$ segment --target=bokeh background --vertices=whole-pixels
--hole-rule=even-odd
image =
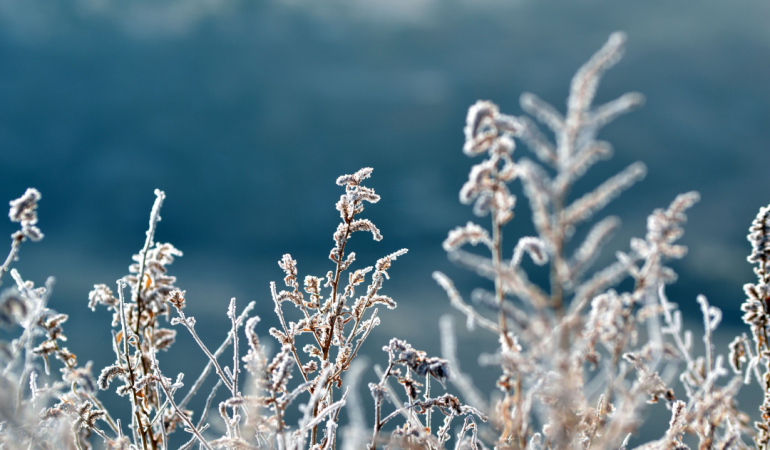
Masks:
[[[66,327],[70,349],[100,367],[110,363],[109,312],[87,310],[87,294],[97,282],[113,286],[142,246],[155,187],[167,193],[156,240],[171,242],[186,254],[171,266],[205,341],[215,348],[227,332],[226,304],[234,296],[241,306],[256,300],[264,335],[276,323],[267,283],[284,277],[276,263],[285,252],[299,261],[300,275],[324,275],[332,266],[327,257],[339,216],[333,206],[342,191],[333,180],[367,165],[375,169],[369,183],[383,198],[365,211],[386,237],[379,244],[360,234],[350,242],[361,266],[405,246],[411,251],[394,265],[384,291],[399,302],[398,310],[381,312],[383,322],[365,346],[371,362],[385,362],[381,346],[394,335],[434,354],[439,352],[438,317],[449,311],[447,299],[429,275],[438,268],[453,277],[466,295],[482,281],[447,262],[440,244],[450,229],[476,218],[456,197],[473,161],[461,154],[463,124],[468,106],[478,99],[492,99],[507,113],[520,114],[519,95],[529,90],[562,109],[572,73],[618,29],[629,33],[626,57],[605,78],[596,99],[602,103],[630,90],[646,94],[646,106],[608,126],[600,136],[614,144],[617,156],[594,167],[577,189],[582,193],[637,159],[648,164],[649,176],[604,211],[622,216],[624,225],[600,265],[645,229],[645,216],[686,190],[700,190],[703,199],[691,212],[684,243],[690,247],[689,257],[673,265],[681,277],[667,292],[681,306],[698,336],[700,318],[694,297],[701,292],[724,311],[724,336],[740,331],[741,284],[752,280],[745,233],[758,208],[770,202],[770,3],[764,0],[626,0],[587,0],[567,2],[548,0],[71,0],[0,0],[0,199],[12,200],[34,185],[43,193],[39,214],[44,241],[24,244],[17,267],[23,276],[41,285],[49,274],[58,278],[51,307],[71,315]],[[488,387],[497,374],[477,367],[477,354],[494,349],[494,340],[480,332],[469,333],[458,323],[463,368]],[[179,344],[161,360],[170,374],[187,369],[189,382],[205,361],[181,331]],[[521,198],[506,241],[512,249],[514,237],[533,233],[525,200]],[[0,220],[0,235],[10,235],[15,225]],[[529,153],[521,146],[515,157]]]

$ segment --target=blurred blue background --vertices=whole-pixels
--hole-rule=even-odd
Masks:
[[[437,317],[449,311],[447,299],[429,276],[437,268],[455,278],[467,297],[472,287],[484,283],[447,262],[440,245],[449,230],[476,218],[456,198],[473,161],[461,154],[466,109],[477,99],[493,99],[505,113],[520,114],[519,94],[530,90],[563,110],[571,75],[618,29],[628,32],[627,56],[604,78],[596,101],[604,102],[630,90],[645,93],[646,106],[608,126],[600,136],[614,144],[617,156],[594,167],[576,189],[580,194],[637,159],[648,164],[649,176],[604,211],[621,216],[625,225],[599,264],[610,262],[614,250],[627,248],[629,237],[643,235],[646,215],[686,190],[700,190],[703,200],[691,211],[684,241],[691,249],[687,259],[673,264],[681,279],[668,292],[699,326],[695,296],[701,292],[724,311],[727,334],[740,330],[741,285],[753,279],[745,233],[758,208],[770,202],[770,4],[763,0],[630,0],[621,2],[606,0],[323,0],[136,0],[0,0],[0,199],[11,200],[33,185],[41,191],[40,227],[47,237],[40,243],[25,243],[16,268],[39,285],[51,274],[58,279],[51,307],[72,315],[65,327],[73,352],[101,367],[111,362],[110,348],[92,344],[109,339],[109,312],[87,310],[87,294],[96,282],[114,286],[142,245],[155,187],[167,193],[156,240],[171,242],[186,254],[171,266],[205,341],[215,348],[227,333],[226,302],[234,296],[241,306],[256,299],[264,333],[276,323],[267,283],[284,278],[276,263],[288,251],[299,261],[300,275],[324,275],[332,266],[327,258],[338,219],[334,204],[343,190],[333,184],[336,177],[369,165],[375,170],[369,183],[383,198],[365,211],[386,237],[379,244],[360,234],[350,242],[362,266],[404,246],[411,252],[396,262],[384,291],[400,303],[397,311],[380,312],[384,322],[365,346],[371,361],[383,363],[382,345],[394,334],[431,353],[439,352]],[[458,326],[465,369],[487,384],[497,375],[479,370],[475,360],[481,344],[492,352],[494,339]],[[190,378],[204,363],[181,332],[178,347],[162,359],[171,373],[187,368]],[[516,218],[507,231],[508,254],[517,236],[533,233],[525,199],[520,198]],[[7,221],[0,223],[0,235],[9,235],[16,228]],[[529,152],[520,146],[516,159]]]

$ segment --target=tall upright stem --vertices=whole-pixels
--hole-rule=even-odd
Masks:
[[[123,280],[118,280],[118,288],[120,307],[120,317],[123,336],[124,350],[124,354],[126,362],[126,370],[129,378],[132,404],[132,408],[134,413],[132,417],[132,424],[135,440],[140,436],[142,441],[143,450],[147,450],[147,439],[141,424],[142,422],[138,407],[139,403],[134,386],[136,381],[134,375],[131,365],[129,348],[128,343],[128,337],[124,307],[123,284]]]
[[[341,272],[345,246],[350,235],[350,225],[353,215],[344,219],[347,226],[337,259],[334,279],[332,283],[332,295],[330,301],[330,308],[334,308],[331,312],[332,316],[330,323],[330,328],[324,341],[321,349],[323,356],[323,361],[327,362],[329,358],[329,352],[332,342],[335,325],[337,319],[336,306],[338,287]],[[314,446],[317,441],[317,426],[314,426],[311,433],[311,441]],[[318,414],[318,405],[316,404],[313,410],[313,418]]]
[[[500,332],[504,339],[506,344],[509,348],[513,348],[513,342],[509,335],[507,327],[507,320],[502,307],[504,299],[504,294],[501,275],[502,255],[502,236],[501,225],[497,217],[496,211],[492,211],[493,245],[493,261],[495,269],[497,273],[495,277],[495,295],[499,309],[499,322]]]

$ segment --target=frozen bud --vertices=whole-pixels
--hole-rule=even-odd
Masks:
[[[175,342],[176,334],[176,330],[160,328],[155,330],[153,343],[154,347],[158,350],[168,350],[168,347]]]
[[[36,216],[37,203],[41,197],[39,191],[34,188],[28,188],[24,194],[19,198],[10,202],[10,206],[11,206],[9,214],[10,220],[14,222],[20,222],[23,227],[36,224],[37,222],[37,214]]]
[[[518,267],[521,262],[524,253],[527,253],[537,265],[542,266],[548,261],[548,255],[545,244],[540,238],[532,237],[522,237],[516,245],[511,263],[511,267]]]
[[[97,387],[96,382],[93,378],[91,373],[92,369],[92,363],[90,360],[85,366],[72,369],[64,370],[65,373],[63,377],[68,382],[77,384],[87,392],[92,393],[96,391]]]
[[[747,352],[745,346],[746,345],[745,338],[738,336],[729,344],[730,353],[729,354],[729,361],[731,366],[733,370],[736,374],[740,374],[744,363],[748,360],[746,359]]]
[[[512,154],[515,148],[515,143],[510,137],[506,136],[501,136],[500,138],[495,140],[491,149],[491,153],[501,155],[508,155]]]
[[[381,402],[386,394],[386,388],[378,384],[373,383],[369,383],[368,386],[372,395],[376,402]]]
[[[112,440],[108,440],[106,445],[108,450],[132,450],[137,448],[131,444],[129,438],[126,436],[120,436]]]
[[[44,235],[39,228],[33,225],[28,225],[24,226],[20,232],[23,236],[29,239],[34,242],[41,241]]]
[[[183,309],[185,302],[185,295],[186,291],[182,291],[175,289],[167,296],[166,300],[173,305],[176,309]]]
[[[358,231],[367,231],[371,232],[375,241],[383,240],[379,230],[370,220],[366,219],[360,219],[351,223],[349,228],[349,232],[352,233]]]
[[[314,372],[317,370],[318,366],[316,362],[311,360],[302,367],[302,370],[306,375]]]
[[[93,312],[97,304],[102,304],[111,307],[116,307],[118,304],[118,300],[114,297],[113,293],[109,287],[103,284],[94,285],[94,289],[89,293],[88,297],[89,301],[88,306]]]
[[[316,295],[320,295],[321,288],[321,284],[323,279],[318,277],[307,275],[304,281],[305,287],[305,291],[310,294]]]
[[[296,260],[293,260],[290,254],[284,254],[281,261],[278,262],[279,267],[285,272],[286,276],[284,280],[286,285],[290,287],[294,287],[296,280],[297,273]]]
[[[372,168],[362,168],[354,174],[350,175],[345,175],[341,176],[336,180],[336,184],[340,186],[348,185],[349,186],[355,186],[359,185],[364,179],[369,178],[373,170]]]
[[[458,227],[449,232],[448,236],[442,244],[445,251],[450,251],[455,250],[464,244],[469,243],[474,246],[480,243],[491,246],[492,242],[487,231],[480,226],[469,221],[464,227]]]
[[[495,123],[495,119],[499,114],[499,109],[496,105],[488,101],[478,101],[469,108],[466,120],[466,125],[464,129],[465,139],[465,143],[463,147],[463,152],[469,156],[473,156],[488,150],[498,135],[498,131]]]
[[[119,365],[115,364],[104,368],[101,373],[97,381],[97,384],[100,390],[107,390],[112,379],[117,376],[121,376],[127,373],[125,369]]]

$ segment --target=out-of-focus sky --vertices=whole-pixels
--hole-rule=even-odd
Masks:
[[[45,240],[24,245],[16,268],[40,285],[49,274],[58,278],[51,306],[72,316],[67,325],[71,348],[83,359],[108,364],[111,352],[89,344],[109,337],[109,313],[86,310],[87,294],[95,282],[114,285],[143,243],[155,187],[168,194],[156,239],[171,242],[186,253],[169,268],[188,295],[189,310],[213,346],[225,336],[227,300],[236,296],[241,305],[254,299],[266,329],[275,323],[267,282],[284,277],[276,263],[288,251],[299,261],[300,275],[324,275],[331,266],[327,258],[338,217],[333,205],[342,191],[333,180],[367,165],[375,169],[369,184],[383,197],[363,213],[378,225],[386,239],[373,245],[367,236],[355,236],[351,244],[362,265],[405,246],[411,251],[395,264],[384,290],[399,302],[399,310],[383,313],[383,325],[373,336],[366,352],[381,363],[380,346],[394,334],[432,352],[438,351],[438,316],[449,309],[447,300],[429,276],[437,268],[450,274],[468,294],[476,278],[447,263],[440,246],[449,229],[475,219],[456,197],[473,161],[461,154],[463,124],[468,106],[478,99],[491,99],[506,113],[521,114],[518,97],[529,90],[562,109],[572,73],[617,29],[628,32],[627,56],[604,78],[596,100],[604,102],[632,90],[646,94],[646,106],[608,126],[600,136],[614,144],[615,158],[597,165],[577,187],[579,194],[638,159],[648,164],[649,176],[605,210],[621,216],[625,225],[603,262],[635,236],[643,235],[646,215],[686,190],[700,190],[703,200],[691,211],[684,241],[691,249],[688,258],[674,265],[681,279],[668,293],[686,311],[697,314],[694,297],[701,292],[724,311],[726,327],[739,327],[742,284],[752,279],[745,233],[759,207],[770,203],[770,3],[764,0],[650,0],[561,2],[549,0],[155,0],[72,0],[0,0],[0,197],[11,201],[33,185],[43,193],[38,213]],[[521,197],[506,243],[532,231],[526,201]],[[474,342],[492,342],[463,331],[467,371],[476,368]],[[170,364],[184,365],[185,352],[170,352]],[[8,222],[0,224],[0,235],[14,231]],[[514,157],[529,153],[522,145]]]

